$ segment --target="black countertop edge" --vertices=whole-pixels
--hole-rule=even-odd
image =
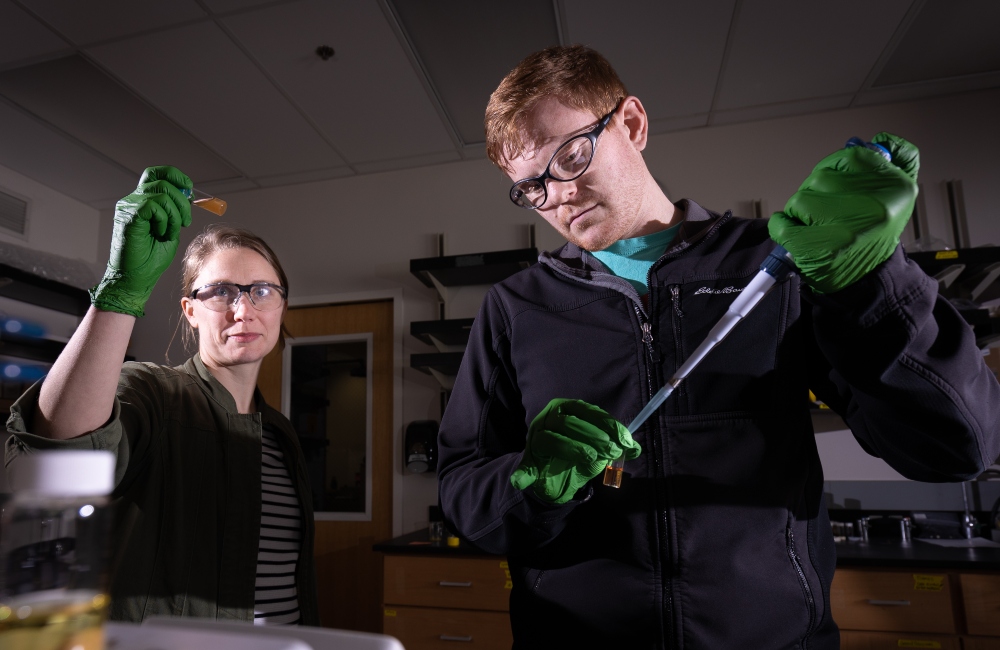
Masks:
[[[915,539],[907,545],[889,541],[836,543],[837,568],[858,567],[881,568],[922,568],[944,570],[1000,571],[1000,547],[942,547]],[[442,556],[449,557],[471,556],[486,557],[500,557],[477,548],[463,538],[457,547],[447,546],[444,541],[438,544],[430,544],[427,529],[421,529],[373,545],[373,551],[391,554]]]
[[[898,541],[854,542],[836,543],[837,568],[858,567],[885,568],[926,568],[942,570],[953,570],[1000,571],[1000,547],[944,547],[916,539],[904,545]]]
[[[448,546],[443,538],[440,543],[430,543],[429,538],[429,532],[426,528],[414,531],[386,541],[375,543],[372,547],[374,551],[383,553],[446,556],[465,556],[498,557],[497,555],[483,551],[464,539],[459,539],[459,546]]]

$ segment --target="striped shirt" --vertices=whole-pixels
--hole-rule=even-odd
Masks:
[[[255,589],[254,625],[299,624],[300,617],[295,579],[301,541],[301,508],[289,473],[283,461],[283,455],[274,432],[265,427],[262,432],[262,499],[261,526]]]

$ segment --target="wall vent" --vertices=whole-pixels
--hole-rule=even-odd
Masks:
[[[27,211],[28,203],[17,197],[0,190],[0,228],[23,236],[26,232],[27,220]]]

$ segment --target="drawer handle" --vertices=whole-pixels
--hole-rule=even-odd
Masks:
[[[467,636],[463,636],[447,635],[441,634],[443,635],[439,635],[439,639],[443,641],[473,642],[473,638],[471,635]]]
[[[438,586],[447,587],[471,587],[473,583],[471,582],[458,582],[440,581]]]
[[[880,606],[910,606],[911,602],[907,600],[886,600],[868,599],[867,602],[868,604]]]

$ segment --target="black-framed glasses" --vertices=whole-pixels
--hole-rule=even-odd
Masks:
[[[246,285],[220,282],[208,284],[193,290],[189,298],[200,300],[205,307],[215,312],[224,312],[230,309],[235,309],[241,295],[245,293],[250,301],[251,305],[258,310],[269,311],[281,307],[287,293],[284,287],[269,283],[263,282]]]
[[[588,132],[572,137],[560,146],[551,157],[545,170],[541,175],[516,181],[512,186],[509,195],[512,202],[522,208],[535,209],[541,208],[547,200],[547,190],[546,179],[563,182],[574,180],[587,171],[596,152],[597,140],[620,106],[620,101],[612,111],[601,118],[596,126]]]

